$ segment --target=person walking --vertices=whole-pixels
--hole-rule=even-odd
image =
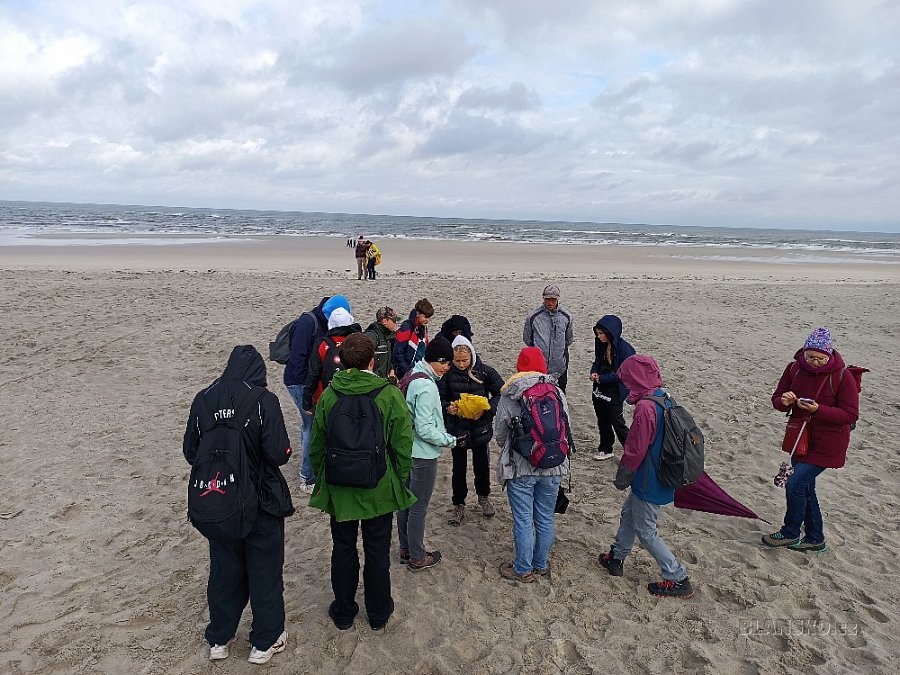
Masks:
[[[413,433],[405,401],[401,391],[373,373],[375,351],[371,341],[362,334],[351,334],[340,346],[340,359],[344,369],[335,374],[329,387],[325,389],[316,408],[311,447],[311,460],[319,478],[309,504],[329,514],[332,539],[331,581],[334,598],[327,611],[338,630],[350,630],[360,607],[355,599],[359,581],[359,555],[357,549],[357,537],[361,529],[365,562],[363,570],[365,607],[370,627],[375,631],[383,629],[394,610],[390,573],[390,550],[394,512],[412,506],[416,499],[405,486],[410,473]],[[333,484],[326,457],[327,452],[344,434],[331,414],[339,400],[348,397],[367,397],[374,402],[384,444],[383,473],[374,487],[367,488]]]
[[[618,371],[619,377],[629,392],[627,401],[635,406],[634,416],[614,482],[618,490],[632,489],[622,506],[618,531],[608,553],[599,555],[599,562],[612,576],[624,576],[624,562],[633,549],[635,537],[655,559],[661,570],[662,581],[648,584],[647,588],[651,594],[662,597],[689,598],[693,596],[693,590],[685,567],[657,534],[657,523],[661,507],[674,501],[675,489],[662,484],[657,475],[663,443],[665,428],[662,408],[645,397],[666,395],[662,388],[662,377],[657,363],[650,355],[638,354],[625,359]]]
[[[530,313],[525,320],[523,332],[523,341],[526,346],[534,346],[540,349],[547,363],[548,373],[555,375],[560,389],[565,393],[567,382],[567,373],[569,362],[569,347],[574,339],[574,328],[571,316],[560,304],[560,289],[555,283],[544,287],[542,305]]]

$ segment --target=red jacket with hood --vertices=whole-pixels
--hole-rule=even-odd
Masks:
[[[790,412],[792,417],[809,416],[809,447],[807,455],[796,460],[825,468],[840,468],[844,466],[850,438],[851,427],[859,418],[859,394],[854,376],[845,369],[845,363],[838,351],[834,350],[831,359],[823,366],[813,367],[806,363],[802,349],[795,352],[794,359],[785,369],[772,397],[773,408],[783,412]],[[781,395],[791,390],[799,397],[815,399],[819,406],[817,412],[811,416],[795,407],[782,405]]]

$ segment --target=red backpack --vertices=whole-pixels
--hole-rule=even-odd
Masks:
[[[520,400],[521,416],[512,418],[512,449],[527,458],[532,465],[541,469],[551,468],[561,465],[574,449],[569,422],[556,386],[543,380],[524,391]]]

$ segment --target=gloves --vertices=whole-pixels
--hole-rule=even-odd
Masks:
[[[629,487],[636,473],[620,462],[617,471],[614,481],[614,486],[619,490],[624,490]]]

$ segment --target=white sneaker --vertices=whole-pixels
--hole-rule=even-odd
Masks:
[[[229,658],[229,647],[233,639],[222,645],[211,645],[209,649],[209,660],[213,661],[218,660],[223,660]]]
[[[271,659],[273,655],[284,651],[287,643],[287,633],[285,630],[275,643],[267,650],[261,651],[252,646],[248,661],[249,663],[258,664],[265,664]]]
[[[614,452],[599,452],[593,455],[593,459],[597,461],[602,461],[610,459],[614,457]]]
[[[315,484],[307,483],[301,481],[300,486],[301,491],[308,494],[312,494],[313,490],[314,490]]]

